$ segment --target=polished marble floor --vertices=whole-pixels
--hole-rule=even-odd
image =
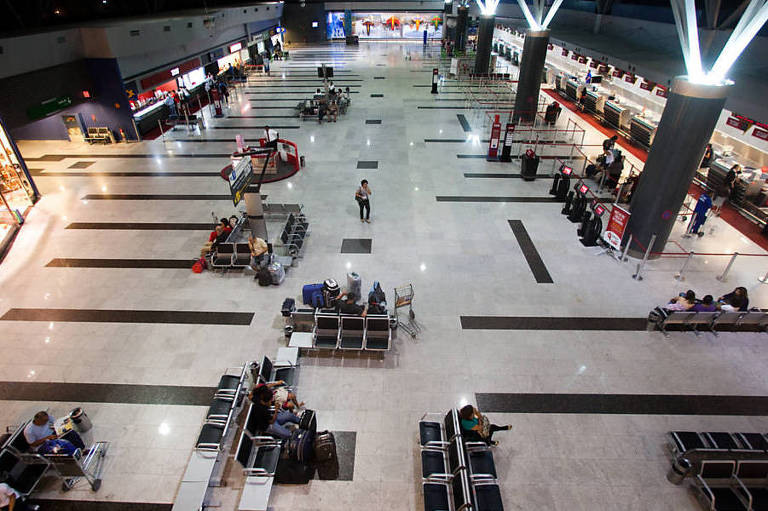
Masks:
[[[254,79],[275,89],[241,89],[220,119],[206,118],[209,130],[169,132],[163,139],[118,146],[83,146],[58,142],[20,142],[43,194],[0,268],[0,383],[0,421],[15,425],[43,407],[60,414],[81,403],[94,421],[93,438],[113,442],[101,490],[94,494],[84,486],[64,495],[54,483],[43,487],[43,498],[164,504],[172,502],[206,408],[184,394],[215,386],[223,369],[271,354],[285,344],[279,307],[286,296],[299,297],[303,284],[359,272],[365,290],[377,279],[392,300],[394,287],[409,282],[415,286],[414,309],[423,331],[416,339],[400,334],[385,358],[355,355],[302,357],[299,397],[318,412],[320,429],[356,432],[353,479],[274,487],[273,509],[422,509],[416,423],[425,411],[438,412],[497,392],[511,396],[541,394],[552,406],[489,410],[493,422],[513,424],[512,432],[500,434],[495,456],[506,510],[697,509],[687,489],[667,483],[664,434],[672,429],[768,431],[764,401],[740,401],[726,416],[688,407],[677,415],[672,406],[690,396],[768,396],[768,347],[760,334],[663,335],[636,328],[651,308],[686,288],[717,296],[740,284],[748,288],[754,306],[766,307],[768,291],[756,278],[768,270],[766,253],[719,219],[710,219],[703,239],[683,239],[680,221],[668,250],[757,255],[738,257],[725,283],[716,279],[728,262],[729,255],[694,257],[682,283],[674,279],[684,260],[675,256],[649,262],[642,282],[631,279],[638,261],[620,263],[578,243],[575,228],[549,199],[549,179],[475,178],[477,174],[520,174],[519,163],[488,163],[480,156],[486,151],[485,111],[468,109],[456,84],[449,81],[435,98],[428,87],[435,56],[417,44],[365,43],[353,48],[335,45],[291,49],[292,60],[273,65],[271,79]],[[244,273],[192,273],[183,263],[197,257],[212,218],[236,214],[219,174],[238,134],[257,139],[264,123],[272,124],[306,156],[306,167],[288,180],[264,185],[267,202],[302,203],[313,226],[304,257],[279,287],[263,288]],[[305,92],[315,90],[314,66],[333,62],[336,86],[356,85],[348,113],[332,124],[286,117]],[[656,413],[636,413],[636,409],[597,409],[585,398],[563,407],[572,394],[633,394],[640,404],[656,395],[672,395]],[[353,193],[363,177],[371,185],[371,224],[360,223]],[[464,318],[481,316],[523,317],[519,327],[483,330]],[[97,392],[81,384],[136,385],[142,399],[110,387]],[[603,136],[585,125],[587,153],[596,153]],[[222,509],[232,509],[240,488],[236,483],[221,495]],[[579,120],[564,110],[560,125]],[[550,173],[554,160],[543,160],[541,172]],[[49,389],[12,383],[48,383]],[[101,266],[88,261],[118,260]]]

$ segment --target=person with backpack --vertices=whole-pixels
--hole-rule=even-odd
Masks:
[[[340,313],[345,314],[363,317],[366,317],[368,312],[368,303],[364,307],[356,303],[358,298],[356,294],[351,292],[346,292],[340,296],[339,309]],[[345,300],[341,300],[341,298],[346,298]]]
[[[355,199],[358,203],[360,212],[360,221],[370,223],[370,196],[372,193],[367,180],[363,179],[361,182],[360,186],[355,193]],[[365,209],[365,219],[363,215]]]

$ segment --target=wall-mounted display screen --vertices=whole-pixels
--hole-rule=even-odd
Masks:
[[[425,30],[429,39],[437,39],[442,38],[443,17],[441,13],[430,13],[424,12],[420,13],[398,12],[352,12],[352,34],[346,34],[344,27],[344,12],[328,12],[326,22],[328,39],[339,39],[344,38],[348,35],[356,35],[362,39],[421,39]]]

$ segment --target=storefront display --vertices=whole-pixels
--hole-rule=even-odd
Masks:
[[[437,39],[442,38],[442,16],[433,12],[415,13],[405,12],[352,12],[352,33],[347,35],[344,26],[344,12],[328,12],[326,25],[328,39],[342,39],[349,35],[356,35],[362,39],[421,39],[425,30],[429,39]]]
[[[25,217],[29,208],[34,204],[40,196],[26,166],[17,148],[9,136],[2,121],[0,119],[0,254],[2,254]]]

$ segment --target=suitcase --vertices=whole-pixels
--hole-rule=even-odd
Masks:
[[[314,446],[315,434],[313,431],[298,429],[293,432],[293,434],[289,441],[289,457],[301,462],[307,462],[311,461],[314,455]]]
[[[521,175],[524,181],[531,181],[535,180],[537,172],[539,161],[539,156],[530,157],[526,154],[523,154],[521,158]]]
[[[361,278],[359,274],[355,272],[351,272],[347,274],[347,289],[348,293],[354,293],[355,297],[362,298],[361,294],[362,284]]]
[[[340,294],[340,289],[338,283],[333,279],[326,279],[323,284],[323,288],[324,308],[335,308]]]
[[[272,285],[272,276],[270,272],[267,267],[263,267],[258,270],[257,276],[258,282],[260,286],[267,286]]]
[[[286,298],[283,303],[281,309],[281,313],[283,317],[290,317],[292,312],[296,311],[295,299],[291,298]]]
[[[331,431],[324,431],[317,434],[314,444],[314,455],[318,463],[325,463],[335,461],[337,457],[335,437]]]
[[[317,293],[319,292],[322,298],[323,283],[319,284],[312,284],[304,285],[302,291],[302,298],[304,304],[309,305],[316,307],[320,307],[323,305],[316,305],[313,301]]]
[[[288,458],[280,458],[275,471],[274,479],[277,484],[308,484],[314,475],[314,466],[312,465]]]
[[[301,416],[299,426],[300,429],[316,432],[317,428],[317,421],[315,411],[309,409],[305,409]]]
[[[269,264],[267,268],[270,274],[273,285],[280,285],[284,281],[285,277],[285,271],[282,264],[277,262],[272,262],[274,263]]]

